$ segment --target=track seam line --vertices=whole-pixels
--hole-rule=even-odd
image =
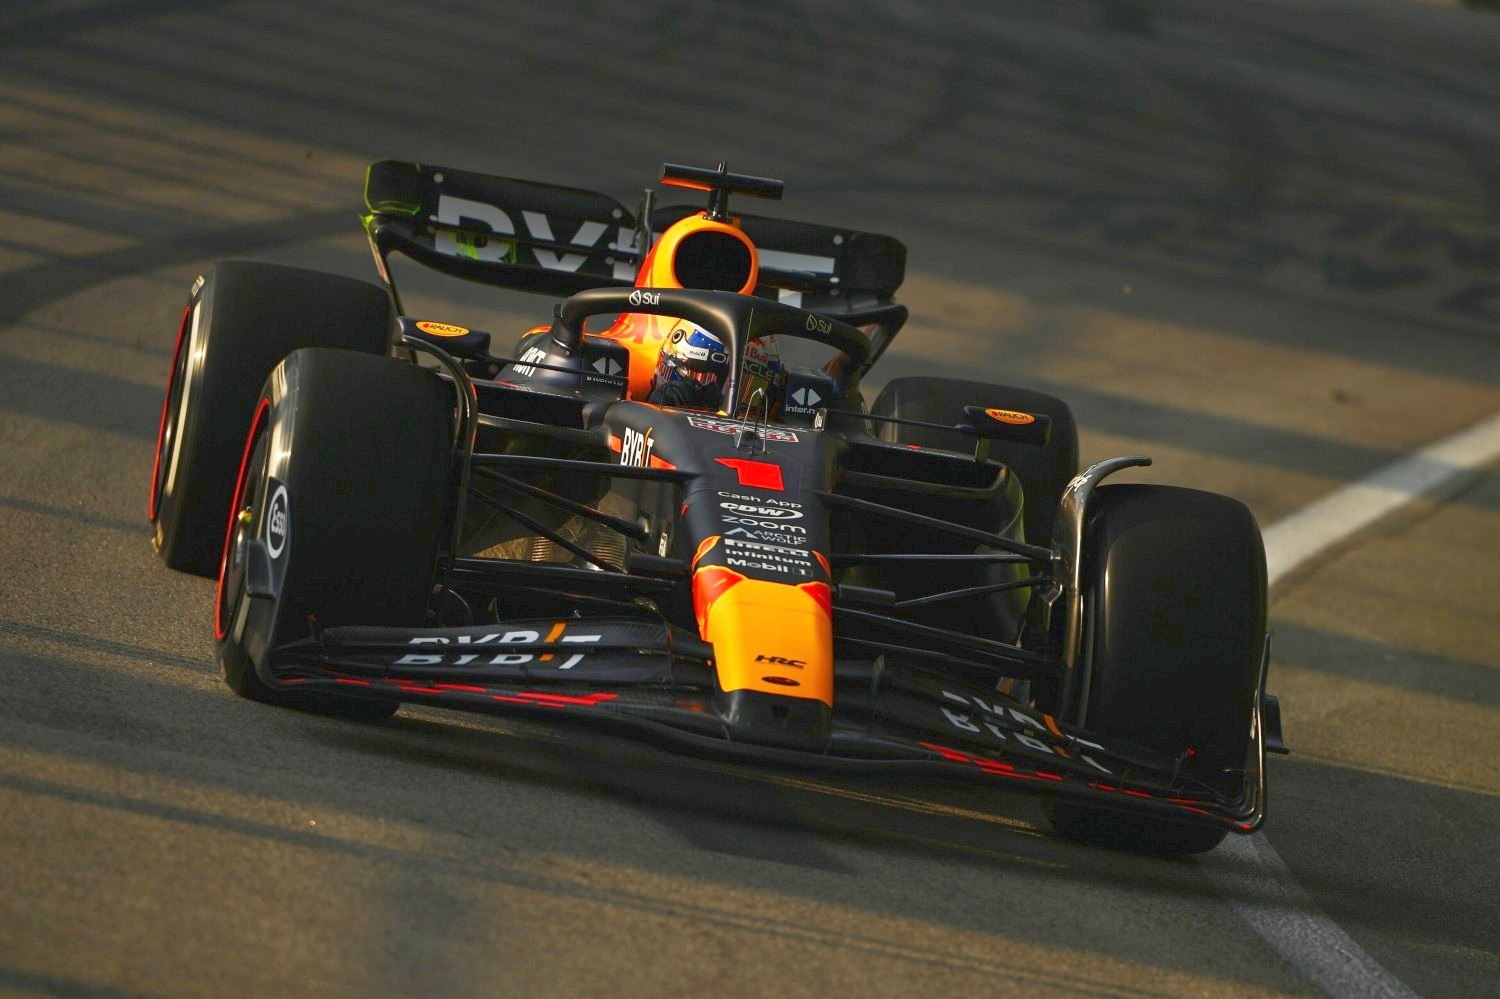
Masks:
[[[1415,993],[1382,967],[1318,907],[1311,895],[1302,887],[1263,834],[1232,838],[1215,852],[1233,858],[1236,871],[1212,863],[1204,869],[1210,881],[1228,898],[1235,914],[1280,955],[1329,995],[1339,997],[1415,997]],[[1336,491],[1271,526],[1264,532],[1269,586],[1273,586],[1304,565],[1414,500],[1430,495],[1500,457],[1500,416],[1499,412],[1388,465]],[[1262,901],[1245,900],[1257,896],[1274,896]]]

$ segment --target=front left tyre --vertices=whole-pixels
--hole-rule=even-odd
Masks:
[[[1247,506],[1231,498],[1192,489],[1128,483],[1101,487],[1090,501],[1085,535],[1086,637],[1086,700],[1072,706],[1089,732],[1126,740],[1178,759],[1184,776],[1231,801],[1244,793],[1268,633],[1266,560],[1260,530]],[[1048,814],[1060,836],[1140,852],[1178,855],[1206,852],[1224,839],[1224,829],[1057,798]]]
[[[316,629],[362,624],[398,627],[422,627],[446,533],[453,464],[453,389],[432,372],[403,361],[339,350],[305,349],[293,352],[273,370],[253,408],[253,420],[242,448],[221,540],[224,544],[214,622],[218,658],[226,683],[239,695],[265,703],[371,717],[391,714],[396,705],[392,700],[344,698],[271,682],[276,648],[311,636]],[[357,678],[345,681],[354,695],[362,690]]]
[[[271,264],[231,261],[216,264],[193,289],[181,320],[159,427],[147,514],[154,527],[152,544],[169,567],[210,578],[218,573],[229,501],[243,441],[262,385],[274,365],[298,347],[332,347],[372,354],[387,353],[393,320],[389,294],[378,286],[345,277]]]

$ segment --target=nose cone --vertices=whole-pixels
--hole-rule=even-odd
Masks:
[[[715,704],[734,738],[808,748],[826,741],[829,733],[833,695],[832,630],[828,584],[820,582],[794,584],[747,578],[734,570],[719,566],[704,566],[693,577],[695,608],[702,637],[713,645],[719,691]]]
[[[695,602],[701,607],[699,617],[701,637],[714,645],[719,685],[724,691],[747,689],[778,695],[817,700],[831,707],[833,698],[831,617],[826,603],[817,595],[829,592],[826,583],[793,584],[745,578],[723,567],[704,567],[694,577]]]

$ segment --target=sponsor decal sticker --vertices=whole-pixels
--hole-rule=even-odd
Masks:
[[[985,415],[996,421],[1014,425],[1028,425],[1035,422],[1035,418],[1032,414],[1004,409],[991,408],[985,410]]]
[[[651,465],[652,452],[654,445],[651,427],[643,433],[627,426],[623,432],[620,465],[635,467],[647,467]]]
[[[628,297],[628,301],[631,306],[638,307],[642,305],[659,305],[661,297],[659,293],[647,292],[636,288]]]
[[[743,425],[738,421],[696,416],[688,416],[688,424],[696,429],[732,435],[739,434]],[[794,432],[780,428],[768,426],[764,427],[756,426],[756,432],[769,442],[782,443],[799,443],[799,437]]]
[[[796,389],[789,393],[790,399],[795,405],[789,408],[798,409],[811,409],[817,407],[823,400],[814,388],[804,386]]]
[[[976,696],[961,694],[945,689],[939,689],[943,697],[962,706],[966,710],[956,711],[942,705],[939,709],[952,728],[974,735],[987,734],[1007,748],[1023,747],[1037,754],[1068,759],[1074,756],[1103,773],[1108,774],[1113,772],[1089,756],[1083,749],[1103,750],[1104,746],[1072,734],[1063,734],[1050,716],[1044,715],[1039,720],[1013,707],[997,703],[989,703]],[[1064,740],[1073,750],[1073,755],[1060,746],[1051,745],[1032,735],[1030,730],[1040,734],[1049,733]],[[987,715],[1007,724],[1008,728],[1004,729],[987,719]],[[1009,726],[1021,726],[1020,730]]]
[[[547,356],[547,350],[539,346],[531,346],[521,356],[513,369],[516,374],[523,377],[530,377],[535,374],[536,368],[530,365],[545,360]]]
[[[722,499],[737,500],[749,503],[761,504],[799,511],[802,507],[801,503],[770,497],[762,497],[740,494],[721,490],[716,493]]]
[[[800,519],[803,515],[802,511],[795,509],[787,509],[779,506],[763,505],[756,503],[748,503],[728,501],[720,502],[721,508],[740,515],[759,517],[775,520],[785,520]]]
[[[415,324],[416,328],[432,336],[445,337],[461,337],[466,335],[471,331],[465,327],[429,321],[420,321]]]
[[[721,519],[723,523],[740,526],[760,528],[782,533],[804,535],[808,534],[806,528],[795,524],[788,524],[773,520],[761,520],[751,517],[731,515],[723,515]]]
[[[441,228],[435,233],[434,248],[438,253],[475,260],[518,264],[523,247],[502,237],[517,235],[516,220],[498,207],[484,202],[439,193],[437,212],[428,219]],[[598,244],[606,237],[610,224],[601,221],[584,220],[569,239],[565,230],[555,232],[551,220],[541,212],[520,211],[521,224],[534,239],[547,243],[564,243],[583,252],[570,253],[554,249],[524,248],[534,259],[536,265],[551,270],[577,272],[592,261],[587,273],[600,273],[610,263],[599,259],[605,250]],[[634,280],[634,269],[627,258],[613,261],[612,274],[617,280]],[[628,246],[634,231],[632,226],[628,231],[623,225],[616,227],[615,243]],[[489,230],[483,233],[463,228],[466,223],[480,223]]]
[[[731,526],[725,530],[723,537],[726,543],[732,539],[741,538],[752,541],[767,542],[773,544],[795,546],[805,546],[809,543],[807,538],[803,535],[787,533],[777,530],[754,529],[738,526]],[[785,525],[790,528],[797,525]]]
[[[737,569],[747,569],[761,572],[802,577],[811,575],[810,570],[803,566],[781,564],[775,561],[764,561],[752,558],[735,557],[732,553],[726,560],[728,566]]]
[[[728,565],[738,569],[751,569],[763,572],[799,578],[811,578],[814,574],[813,564],[807,551],[793,547],[756,541],[747,541],[727,536],[723,539],[725,546],[725,557]]]
[[[284,484],[272,480],[275,487],[267,507],[265,538],[269,555],[273,559],[278,559],[285,552],[289,536],[289,503],[287,490]]]
[[[761,553],[789,558],[793,558],[801,564],[812,565],[808,552],[797,548],[759,542],[738,540],[734,538],[727,538],[723,540],[726,546],[752,553]]]
[[[602,634],[567,634],[555,625],[544,640],[540,632],[528,629],[493,633],[484,635],[461,635],[452,641],[445,637],[416,637],[409,640],[409,646],[453,645],[460,648],[480,646],[479,652],[451,651],[432,653],[412,653],[397,659],[394,666],[422,665],[489,665],[504,666],[554,661],[552,652],[541,654],[510,651],[491,656],[484,647],[514,647],[556,642],[588,644],[603,641]],[[554,667],[560,670],[570,669],[585,660],[587,653],[575,653]]]

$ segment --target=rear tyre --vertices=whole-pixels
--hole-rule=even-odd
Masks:
[[[383,288],[349,278],[269,264],[230,261],[216,264],[191,296],[181,322],[159,429],[148,514],[155,527],[152,544],[169,567],[212,578],[219,572],[229,502],[245,436],[260,389],[274,365],[297,347],[324,346],[380,355],[387,352],[392,324],[391,300]]]
[[[1249,509],[1234,499],[1195,490],[1149,485],[1118,485],[1099,488],[1090,501],[1085,543],[1085,585],[1092,596],[1086,641],[1090,662],[1084,725],[1092,732],[1127,739],[1176,758],[1188,752],[1182,771],[1233,797],[1240,790],[1250,745],[1253,703],[1257,694],[1267,631],[1266,567],[1262,537]],[[1060,835],[1098,844],[1153,853],[1191,854],[1213,849],[1225,836],[1224,830],[1113,811],[1058,798],[1048,814]]]
[[[260,398],[235,484],[215,612],[217,655],[226,683],[241,696],[268,703],[369,718],[389,716],[398,706],[393,699],[358,699],[361,686],[353,681],[348,699],[269,683],[269,658],[276,647],[311,636],[310,616],[323,628],[356,623],[409,628],[423,626],[439,551],[445,539],[451,477],[452,389],[432,372],[395,359],[327,349],[304,349],[293,352],[273,370]]]
[[[872,414],[950,424],[962,422],[965,405],[1013,409],[1047,415],[1053,420],[1049,445],[1039,446],[996,440],[990,441],[990,457],[1011,469],[1023,486],[1023,524],[1028,542],[1045,545],[1050,538],[1057,507],[1065,486],[1078,471],[1078,441],[1076,423],[1068,405],[1059,398],[1033,390],[957,379],[926,377],[902,377],[888,383],[870,408]],[[975,439],[956,432],[884,423],[879,432],[880,438],[897,443],[972,452]]]

